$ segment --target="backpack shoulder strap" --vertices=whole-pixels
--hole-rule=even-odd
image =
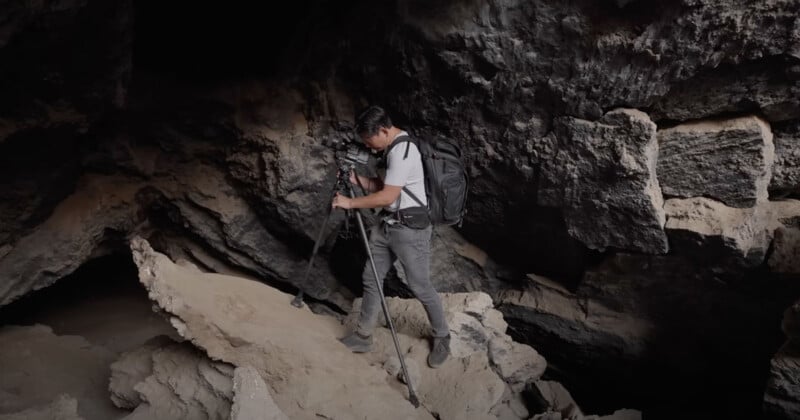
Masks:
[[[403,159],[407,159],[410,147],[410,143],[414,143],[416,140],[409,135],[403,135],[398,137],[393,143],[389,146],[386,152],[388,154],[394,147],[399,145],[406,142],[406,148]]]
[[[401,189],[405,192],[415,201],[421,206],[424,206],[421,200],[406,187],[405,186]]]
[[[397,138],[389,147],[387,151],[387,154],[396,146],[402,143],[406,143],[406,149],[404,155],[405,160],[408,156],[411,142],[412,144],[416,140],[409,135],[404,135]],[[415,201],[421,206],[424,206],[421,200],[406,187],[405,186],[401,189],[405,192]]]

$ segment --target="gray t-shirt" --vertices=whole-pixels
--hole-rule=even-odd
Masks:
[[[424,175],[420,153],[416,145],[412,142],[395,145],[386,156],[387,169],[383,184],[388,185],[405,187],[409,190],[421,201],[423,205],[427,205],[427,200],[425,192]],[[391,211],[412,207],[421,205],[404,191],[401,191],[400,198],[385,209]],[[395,142],[399,137],[409,135],[404,130],[395,138]],[[407,156],[405,155],[407,145],[409,147]]]

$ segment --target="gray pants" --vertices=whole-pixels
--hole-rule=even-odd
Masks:
[[[432,227],[416,230],[397,224],[391,226],[382,222],[371,229],[370,244],[379,279],[382,287],[385,277],[397,258],[403,265],[409,287],[424,307],[433,330],[434,337],[446,337],[449,332],[440,297],[430,281],[430,247]],[[363,336],[371,335],[376,325],[379,316],[382,311],[379,293],[369,261],[367,261],[362,275],[363,287],[363,298],[357,332]]]

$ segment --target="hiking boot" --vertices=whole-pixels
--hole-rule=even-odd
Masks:
[[[444,337],[433,337],[433,347],[427,359],[428,365],[432,368],[436,368],[443,364],[448,357],[450,353],[450,335]]]
[[[372,347],[372,336],[362,336],[356,332],[352,332],[352,333],[346,336],[338,339],[339,341],[349,348],[352,352],[357,353],[363,353],[371,351]]]

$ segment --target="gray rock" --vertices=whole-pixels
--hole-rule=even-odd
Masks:
[[[658,166],[658,177],[665,195],[684,197],[712,197],[733,207],[753,207],[757,201],[767,200],[768,194],[767,189],[772,172],[774,157],[774,147],[769,124],[757,117],[744,117],[719,121],[703,121],[684,124],[658,132],[659,149]]]
[[[800,192],[800,121],[795,121],[791,124],[774,127],[775,162],[774,166],[772,179],[769,186],[770,190],[779,194],[794,193]]]
[[[790,419],[800,417],[800,302],[796,302],[784,311],[782,330],[788,339],[771,360],[769,374],[764,395],[764,412],[776,418]]]
[[[141,348],[125,354],[112,365],[112,379],[109,386],[113,401],[121,407],[136,409],[125,420],[138,420],[162,418],[186,418],[229,419],[233,397],[233,367],[224,363],[211,361],[207,356],[187,342],[179,343],[164,337],[157,337],[147,343]]]
[[[540,379],[547,367],[547,361],[536,350],[529,346],[515,342],[508,337],[502,337],[498,336],[489,341],[489,357],[498,374],[510,385],[512,390],[516,392],[521,392],[529,382]]]
[[[654,104],[651,114],[654,119],[683,121],[694,120],[728,114],[758,113],[771,122],[783,121],[800,117],[800,80],[787,76],[790,71],[779,58],[746,63],[736,66],[726,65],[702,70],[689,79],[674,84],[668,93]]]
[[[773,247],[772,252],[768,260],[768,264],[772,272],[784,274],[789,274],[800,275],[800,229],[792,227],[793,228],[779,227],[774,233]]]
[[[540,342],[554,345],[580,366],[591,366],[598,359],[611,360],[615,358],[634,359],[644,356],[647,346],[646,337],[653,327],[652,323],[645,318],[638,316],[632,311],[621,311],[618,304],[613,306],[602,300],[591,301],[568,290],[554,281],[538,276],[531,276],[524,290],[508,290],[498,296],[498,308],[503,314],[506,320],[515,324],[519,331],[542,337],[550,337],[554,339]]]
[[[230,419],[233,420],[288,420],[288,418],[280,409],[272,398],[270,390],[256,369],[250,366],[238,367],[234,370],[233,388],[234,392],[234,399]]]
[[[663,228],[665,220],[661,191],[656,175],[656,162],[658,147],[655,136],[656,127],[646,114],[636,110],[620,109],[610,112],[597,122],[568,118],[558,119],[555,129],[558,151],[552,161],[546,162],[542,169],[543,182],[540,192],[540,204],[562,207],[569,234],[591,248],[601,250],[611,247],[651,253],[665,253],[669,247]]]
[[[531,391],[539,396],[539,400],[545,402],[544,412],[533,417],[534,419],[547,420],[555,419],[578,420],[584,417],[583,413],[567,389],[560,383],[553,381],[537,381],[531,385]]]
[[[682,254],[702,258],[715,265],[724,266],[728,265],[732,270],[741,265],[751,267],[759,265],[764,259],[770,244],[773,224],[770,220],[771,210],[769,203],[763,203],[751,208],[739,208],[729,207],[719,202],[705,198],[691,198],[687,199],[667,199],[664,207],[668,217],[666,227],[673,249]]]
[[[139,184],[126,179],[110,177],[108,178],[85,178],[77,191],[59,204],[47,220],[15,243],[0,260],[0,307],[31,291],[46,287],[72,272],[92,256],[101,256],[112,251],[101,246],[109,233],[115,231],[126,231],[133,228],[136,222],[135,197]]]
[[[403,372],[399,357],[391,356],[383,365],[383,367],[390,376],[398,378],[396,379],[403,383],[408,383]],[[421,382],[421,376],[420,368],[416,361],[417,360],[404,360],[411,380],[412,385],[416,390]]]
[[[128,409],[134,409],[143,402],[139,392],[134,388],[153,373],[152,354],[159,349],[174,344],[174,340],[166,336],[159,336],[151,339],[138,348],[122,354],[118,360],[110,365],[111,373],[109,384],[110,399],[118,407]]]

